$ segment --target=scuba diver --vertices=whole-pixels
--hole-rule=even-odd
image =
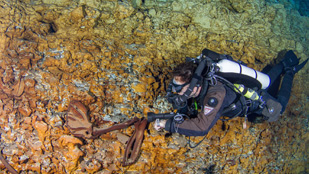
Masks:
[[[229,119],[220,119],[223,120],[228,120],[238,116],[244,116],[245,120],[242,127],[246,128],[247,115],[259,115],[269,122],[277,121],[284,111],[289,100],[294,76],[298,71],[304,67],[308,59],[299,65],[299,60],[292,50],[288,51],[284,56],[283,60],[274,66],[265,74],[250,68],[240,62],[234,61],[229,55],[222,55],[204,48],[201,55],[196,58],[187,58],[186,62],[178,65],[173,71],[173,78],[170,83],[167,90],[167,99],[172,104],[174,109],[177,109],[177,115],[168,119],[157,119],[153,127],[157,130],[164,129],[172,133],[176,132],[188,136],[202,136],[207,134],[220,118],[222,116]],[[276,95],[272,93],[271,89],[275,86],[277,80],[281,80],[281,75],[283,75],[283,79],[279,90]],[[178,117],[187,117],[187,119],[181,118]]]

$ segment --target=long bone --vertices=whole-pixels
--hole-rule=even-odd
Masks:
[[[91,138],[96,138],[103,134],[107,133],[108,132],[116,130],[123,129],[139,121],[140,119],[136,117],[134,117],[134,118],[123,123],[117,124],[105,129],[94,127],[93,128],[93,137]]]

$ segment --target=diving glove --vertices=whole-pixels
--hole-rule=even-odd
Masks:
[[[164,120],[156,119],[155,123],[153,125],[154,129],[156,129],[158,131],[162,129],[163,128],[165,128],[165,125],[167,120]]]

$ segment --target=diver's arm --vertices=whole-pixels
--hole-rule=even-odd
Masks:
[[[226,93],[226,89],[225,89],[223,84],[219,83],[215,86],[211,86],[208,90],[207,94],[204,100],[202,111],[198,114],[197,118],[190,119],[186,120],[181,124],[176,124],[176,123],[172,121],[172,119],[168,120],[165,125],[165,130],[166,130],[173,133],[177,131],[178,133],[183,134],[189,136],[201,136],[206,135],[209,131],[214,125],[220,117],[223,109],[221,107]],[[214,102],[210,102],[210,100],[212,101]]]

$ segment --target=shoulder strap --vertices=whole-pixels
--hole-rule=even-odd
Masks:
[[[200,105],[202,107],[204,99],[206,95],[209,85],[209,83],[207,79],[203,78],[202,84],[202,88],[200,94],[196,100],[197,100],[199,106]]]

